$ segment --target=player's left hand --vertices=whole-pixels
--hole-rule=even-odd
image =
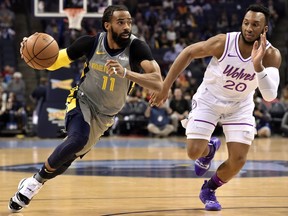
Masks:
[[[260,35],[260,41],[261,42],[255,41],[252,49],[251,56],[254,67],[255,68],[260,66],[261,64],[262,66],[262,60],[266,52],[266,42],[267,44],[266,36],[266,32],[264,32],[264,33]]]
[[[114,60],[107,60],[106,64],[105,65],[107,68],[106,73],[110,76],[114,75],[114,74],[122,78],[126,75],[125,73],[125,69],[118,61]]]
[[[29,37],[24,37],[21,42],[20,45],[20,55],[23,60],[23,49],[28,38]]]

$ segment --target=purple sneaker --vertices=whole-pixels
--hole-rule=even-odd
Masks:
[[[215,195],[215,191],[211,189],[206,186],[207,182],[207,180],[205,180],[203,185],[201,189],[199,197],[202,202],[205,206],[205,210],[210,211],[220,211],[221,209],[222,208]]]
[[[213,151],[210,155],[211,156],[202,157],[200,158],[195,161],[195,167],[194,165],[195,172],[197,176],[201,176],[205,174],[209,169],[210,168],[212,159],[213,159],[216,152],[219,148],[221,144],[221,142],[218,138],[214,137],[211,137],[211,139],[208,144],[214,146]]]

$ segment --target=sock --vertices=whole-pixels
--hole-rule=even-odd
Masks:
[[[54,172],[48,171],[48,170],[45,165],[45,163],[40,170],[34,175],[34,178],[41,183],[45,183],[48,179],[50,179],[54,177]]]
[[[207,187],[213,190],[215,190],[219,187],[220,187],[227,182],[222,181],[217,175],[217,173],[215,173],[210,179],[207,184]]]

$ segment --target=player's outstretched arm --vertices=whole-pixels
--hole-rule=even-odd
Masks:
[[[175,81],[181,72],[182,72],[186,69],[193,59],[201,58],[209,56],[214,56],[220,58],[223,53],[225,44],[226,37],[225,34],[219,34],[205,41],[203,41],[187,46],[177,57],[170,68],[168,73],[165,79],[163,84],[163,88],[161,92],[156,94],[153,94],[149,104],[159,106],[167,99],[169,91]]]

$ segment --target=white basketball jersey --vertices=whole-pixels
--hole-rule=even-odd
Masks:
[[[213,57],[208,65],[204,76],[203,83],[210,92],[216,97],[222,100],[235,101],[240,101],[248,97],[252,98],[255,90],[258,86],[257,81],[257,77],[252,63],[251,56],[245,59],[241,55],[238,43],[241,32],[231,32],[226,34],[226,39],[225,48],[223,53],[220,59]],[[266,49],[270,47],[271,45],[267,40]]]

